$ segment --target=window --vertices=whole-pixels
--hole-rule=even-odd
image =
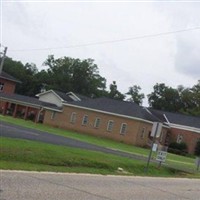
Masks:
[[[181,144],[180,143],[183,141],[183,137],[180,133],[177,137],[177,143]]]
[[[0,82],[0,92],[3,91],[4,85],[4,83]]]
[[[51,117],[52,120],[55,119],[56,112],[54,110],[53,112],[52,110]]]
[[[107,126],[107,131],[111,132],[113,128],[114,125],[114,121],[113,120],[109,120]]]
[[[100,124],[100,118],[96,118],[95,121],[94,126],[95,128],[99,128]]]
[[[122,123],[121,125],[120,134],[122,135],[126,134],[127,128],[127,124],[126,123]]]
[[[70,119],[70,123],[73,123],[73,125],[76,121],[76,113],[74,112],[72,112]]]
[[[141,136],[142,140],[145,136],[146,130],[146,127],[143,127],[142,129]]]
[[[84,115],[82,122],[83,123],[81,124],[86,126],[88,123],[88,115]]]

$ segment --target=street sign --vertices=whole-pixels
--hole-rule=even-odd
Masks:
[[[200,157],[197,157],[195,161],[195,163],[197,167],[197,172],[199,170],[200,164]]]
[[[162,128],[162,123],[156,122],[154,122],[153,125],[151,133],[151,137],[157,136],[155,137],[158,138],[159,138],[161,134]]]
[[[157,155],[156,160],[160,162],[165,162],[167,154],[167,152],[165,151],[158,151]]]
[[[156,152],[158,147],[158,144],[154,143],[152,149],[152,151]]]

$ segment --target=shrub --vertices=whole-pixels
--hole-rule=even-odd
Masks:
[[[187,153],[187,144],[183,142],[179,143],[175,142],[172,142],[169,146],[168,150],[170,153],[174,153],[180,155],[186,155]]]
[[[196,144],[195,151],[196,152],[194,152],[196,156],[200,156],[200,140],[198,140]]]

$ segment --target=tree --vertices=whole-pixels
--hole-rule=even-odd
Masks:
[[[158,82],[154,87],[153,86],[154,90],[151,94],[147,95],[148,96],[148,100],[149,104],[152,108],[169,111],[174,111],[176,112],[180,110],[182,106],[182,105],[179,93],[178,94],[178,90],[171,87],[167,87],[164,83],[158,84]]]
[[[120,100],[124,100],[125,96],[126,95],[124,95],[120,92],[119,92],[117,88],[116,81],[113,81],[111,85],[110,83],[110,88],[109,86],[110,90],[108,94],[108,98],[109,97],[113,99]]]
[[[24,66],[21,62],[12,60],[12,58],[6,57],[3,70],[17,79],[21,81],[21,84],[17,84],[16,87],[16,93],[23,94],[21,95],[33,96],[39,91],[38,84],[38,82],[35,76],[38,72],[36,65],[32,63],[31,64],[27,63]]]
[[[136,85],[131,86],[133,87],[129,87],[129,91],[125,94],[132,96],[127,100],[133,102],[134,102],[139,105],[141,105],[144,98],[145,97],[143,93],[140,93],[141,87]]]
[[[200,81],[198,81],[198,83],[191,88],[184,88],[183,86],[179,86],[178,89],[179,94],[181,99],[182,105],[182,109],[181,107],[180,111],[186,114],[194,115],[199,116],[200,116]]]
[[[192,87],[191,89],[193,93],[193,99],[195,106],[193,108],[192,114],[195,115],[200,116],[200,80],[198,80],[197,84]]]
[[[97,97],[101,95],[105,90],[106,86],[106,79],[100,76],[99,73],[98,68],[96,64],[94,64],[94,60],[90,59],[87,59],[83,60],[66,57],[56,59],[55,60],[53,55],[52,55],[47,58],[47,59],[44,64],[50,68],[47,71],[47,72],[51,81],[47,83],[51,88],[67,92],[68,91],[72,91],[88,96],[93,97]]]

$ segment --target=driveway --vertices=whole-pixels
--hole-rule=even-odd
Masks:
[[[4,137],[23,139],[37,141],[52,144],[65,146],[89,150],[102,152],[120,156],[127,157],[133,159],[146,160],[147,158],[141,156],[133,155],[133,154],[120,151],[102,147],[88,143],[73,139],[61,136],[60,136],[45,132],[23,127],[5,122],[0,122],[0,135]]]

